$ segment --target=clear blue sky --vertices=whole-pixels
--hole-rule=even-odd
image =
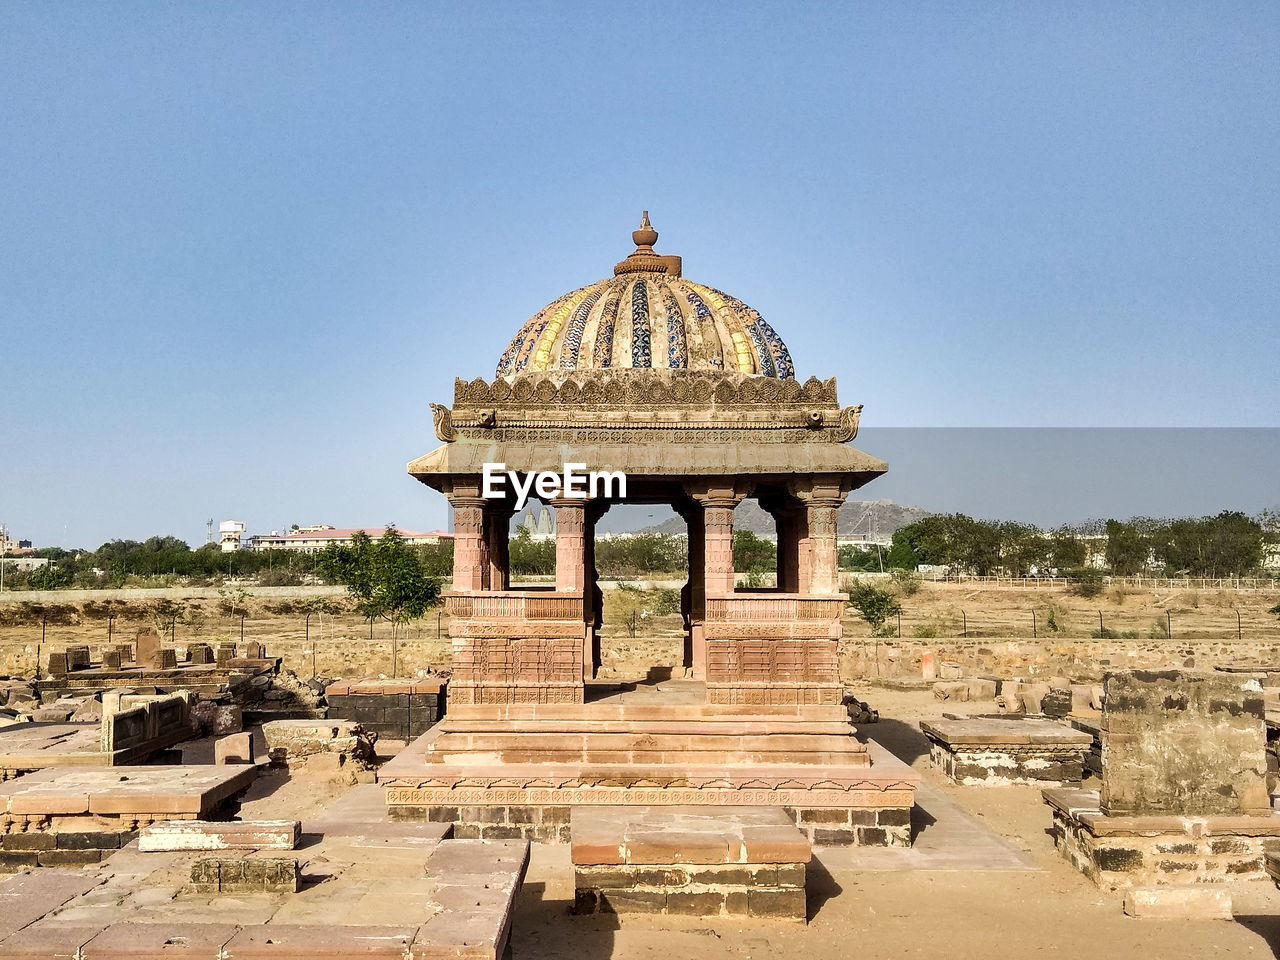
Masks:
[[[29,3],[0,4],[0,523],[40,544],[95,546],[107,538],[173,533],[199,543],[207,517],[244,519],[255,532],[308,521],[429,528],[445,523],[443,499],[405,477],[404,463],[435,446],[427,401],[451,399],[453,376],[487,376],[514,329],[551,298],[610,273],[644,207],[689,277],[727,290],[759,309],[789,342],[800,375],[839,376],[844,401],[866,403],[865,426],[1280,426],[1280,3],[1252,3],[421,4],[211,4]],[[947,510],[951,457],[938,461],[926,506]]]

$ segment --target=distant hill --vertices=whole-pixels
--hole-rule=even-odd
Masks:
[[[838,536],[860,536],[874,540],[891,538],[892,534],[902,527],[930,515],[930,511],[918,507],[898,504],[889,499],[864,501],[846,501],[838,511],[837,530]],[[735,511],[735,528],[772,537],[775,532],[774,519],[752,499],[740,504]],[[672,517],[660,524],[640,528],[640,532],[682,534],[686,532],[686,524],[678,517]]]

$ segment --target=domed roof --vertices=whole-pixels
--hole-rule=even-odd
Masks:
[[[637,250],[614,268],[614,276],[573,291],[552,302],[523,325],[499,360],[496,373],[500,378],[533,371],[628,368],[709,370],[783,378],[794,377],[794,368],[786,345],[758,312],[730,295],[681,277],[681,258],[656,254],[652,248],[659,234],[651,227],[646,210],[640,228],[632,233]]]

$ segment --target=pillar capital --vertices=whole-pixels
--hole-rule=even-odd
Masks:
[[[705,507],[735,507],[746,497],[748,490],[744,481],[729,479],[727,480],[696,480],[686,481],[684,485],[687,495],[694,501]]]

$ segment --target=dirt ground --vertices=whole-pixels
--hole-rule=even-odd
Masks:
[[[858,869],[843,851],[821,853],[809,876],[809,924],[660,917],[571,917],[572,872],[566,847],[536,846],[515,919],[512,946],[513,960],[573,957],[589,960],[641,958],[867,958],[900,957],[989,960],[993,957],[1141,957],[1145,958],[1268,957],[1280,955],[1280,893],[1269,883],[1242,884],[1235,896],[1236,921],[1161,922],[1125,917],[1119,897],[1104,893],[1058,856],[1049,833],[1050,814],[1035,787],[956,787],[932,771],[917,721],[949,712],[981,712],[986,704],[940,704],[928,693],[867,688],[863,691],[882,720],[860,730],[921,770],[926,782],[1024,854],[1033,869],[995,870],[980,862],[958,864],[952,869]]]

